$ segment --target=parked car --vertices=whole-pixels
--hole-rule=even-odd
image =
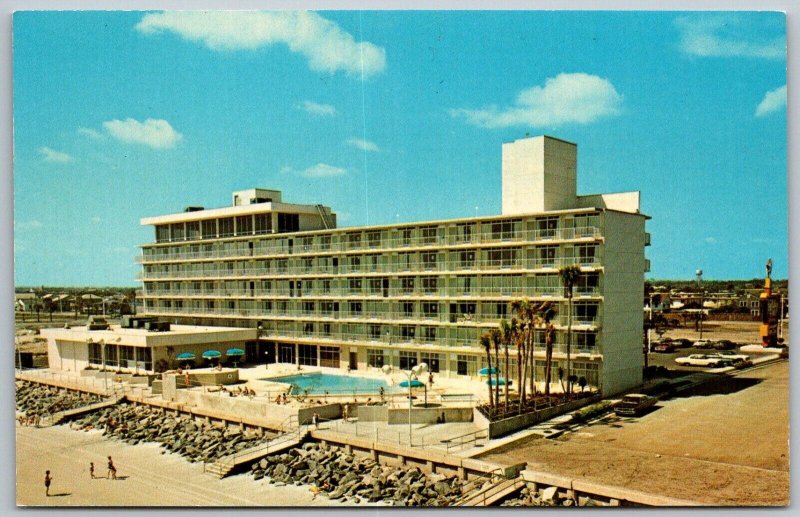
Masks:
[[[680,338],[678,339],[673,339],[671,343],[674,347],[678,348],[682,348],[691,347],[693,343],[692,342],[691,340],[684,338]]]
[[[694,354],[687,357],[680,357],[675,359],[675,362],[680,365],[689,366],[718,367],[727,362],[731,362],[730,360],[724,359],[718,356],[714,356],[703,354]]]
[[[737,348],[736,344],[728,340],[720,340],[712,343],[711,349],[720,350],[731,350]]]
[[[656,404],[657,399],[644,394],[629,394],[624,396],[622,400],[614,407],[615,414],[622,416],[635,416]]]
[[[692,348],[701,349],[708,349],[712,348],[712,342],[711,340],[703,339],[704,340],[699,340],[693,343]]]
[[[652,345],[652,351],[654,352],[667,353],[671,353],[675,351],[675,348],[672,343],[668,342],[657,342]]]
[[[731,361],[731,365],[737,367],[743,367],[752,365],[752,359],[748,356],[744,354],[737,354],[734,352],[721,350],[723,351],[718,351],[713,354],[708,354],[711,356],[716,356],[726,361]]]

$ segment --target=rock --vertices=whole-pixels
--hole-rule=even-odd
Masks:
[[[541,499],[543,502],[554,503],[558,502],[558,488],[553,486],[541,490]]]

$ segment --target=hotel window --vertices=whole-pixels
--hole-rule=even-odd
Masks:
[[[299,362],[300,365],[313,366],[317,366],[317,347],[313,345],[305,345],[301,344],[298,346]]]
[[[313,268],[313,258],[303,258],[302,260],[301,258],[302,267],[305,272],[310,272]]]
[[[370,324],[368,327],[369,333],[369,337],[373,340],[380,340],[381,338],[381,325],[375,324]]]
[[[299,214],[278,213],[278,233],[291,232],[295,232],[299,231]]]
[[[367,256],[367,260],[368,266],[370,272],[377,272],[378,268],[378,261],[379,255],[375,254],[374,254]]]
[[[422,262],[424,270],[435,270],[436,268],[437,256],[437,252],[426,252],[421,254]]]
[[[477,375],[477,360],[476,356],[467,355],[463,355],[459,354],[457,357],[457,375],[466,375],[473,376]]]
[[[575,332],[576,342],[576,346],[578,350],[593,351],[596,346],[596,333],[592,332]]]
[[[320,238],[320,246],[321,250],[329,250],[331,247],[331,236],[329,235],[322,235]]]
[[[191,221],[186,223],[186,228],[187,240],[196,240],[200,238],[200,225],[199,221]]]
[[[305,322],[303,325],[303,333],[306,335],[312,336],[314,333],[314,324],[310,322]]]
[[[439,373],[440,367],[441,354],[434,353],[428,352],[420,352],[420,360],[428,365],[428,371],[435,373]]]
[[[331,280],[329,279],[325,279],[321,280],[321,293],[324,294],[330,294],[331,290]]]
[[[474,267],[475,261],[475,253],[474,249],[469,251],[459,251],[459,264],[460,268],[465,269],[470,269]]]
[[[467,294],[471,293],[475,282],[476,277],[470,276],[461,276],[456,278],[457,286],[457,294]]]
[[[361,256],[357,255],[356,255],[348,257],[348,259],[349,265],[352,272],[360,271],[361,267]]]
[[[413,341],[415,337],[415,333],[416,327],[412,325],[401,325],[399,329],[400,331],[400,337],[402,341]]]
[[[400,350],[400,361],[399,365],[400,369],[405,370],[409,370],[416,366],[418,361],[417,356],[417,352],[406,351]]]
[[[358,278],[349,278],[348,283],[349,293],[360,293],[362,288],[362,279]]]
[[[488,265],[492,268],[508,268],[513,267],[514,263],[516,260],[516,249],[500,248],[502,249],[491,249],[487,250]]]
[[[313,249],[313,237],[304,237],[300,239],[300,247],[302,251],[309,251]]]
[[[424,227],[420,228],[421,234],[421,241],[422,245],[428,245],[435,244],[437,239],[437,227],[433,226],[428,227]]]
[[[496,306],[496,312],[495,314],[498,319],[502,319],[507,318],[508,310],[508,304],[506,303],[497,303]]]
[[[428,294],[437,293],[437,277],[421,277],[422,288],[423,292]]]
[[[412,259],[413,253],[399,253],[399,262],[398,266],[400,271],[410,271],[412,268]]]
[[[361,247],[361,233],[351,233],[347,235],[348,249],[356,249]]]
[[[170,242],[170,232],[169,225],[158,225],[155,227],[156,235],[156,243],[166,242]]]
[[[369,294],[377,295],[381,295],[382,285],[382,278],[369,278]]]
[[[579,302],[574,304],[574,308],[573,323],[580,324],[587,324],[591,325],[594,324],[598,313],[599,304],[593,303],[583,303]]]
[[[510,240],[514,238],[514,228],[518,221],[496,221],[491,223],[491,238],[494,240]]]
[[[427,342],[436,342],[436,327],[428,326],[423,326],[421,329],[422,335],[422,339]]]
[[[553,238],[556,236],[558,225],[558,217],[549,217],[547,218],[542,218],[536,219],[537,238],[542,239]]]
[[[218,220],[219,228],[219,237],[222,238],[234,236],[233,218],[228,218],[223,218]]]
[[[381,243],[381,235],[379,231],[371,231],[366,233],[368,248],[376,248],[380,247]]]
[[[322,323],[321,326],[321,334],[326,337],[330,337],[331,335],[331,324],[329,323]]]
[[[242,235],[252,235],[253,231],[253,225],[252,216],[248,215],[243,216],[236,216],[236,234],[241,236]]]
[[[459,242],[472,242],[472,237],[474,225],[472,224],[457,224],[457,237]]]
[[[266,213],[262,214],[255,214],[255,234],[263,234],[270,233],[272,228],[272,220],[271,213]]]
[[[414,307],[414,302],[402,302],[401,305],[402,310],[402,314],[404,318],[411,318],[413,317]]]
[[[275,260],[276,267],[276,271],[279,273],[284,273],[287,271],[288,265],[288,259],[284,258],[280,259]]]
[[[385,363],[384,354],[383,350],[367,349],[367,360],[368,366],[378,368],[382,368]]]
[[[171,225],[171,233],[172,241],[179,241],[184,240],[185,236],[184,231],[184,223],[176,223]]]
[[[405,294],[409,294],[414,292],[414,283],[415,279],[412,277],[406,277],[401,279],[401,292]]]
[[[411,245],[412,235],[412,229],[408,228],[405,228],[401,230],[401,245],[404,246],[409,246]]]
[[[586,294],[594,294],[598,287],[599,283],[599,273],[583,273],[579,278],[576,286],[575,293],[579,295]]]
[[[315,303],[313,302],[303,302],[303,310],[304,314],[314,314],[315,312]]]
[[[595,259],[596,255],[597,247],[596,245],[577,245],[576,247],[579,263],[582,265],[591,265],[595,263]]]
[[[202,228],[202,239],[212,239],[217,238],[217,223],[216,219],[206,219],[208,220],[203,220],[201,224]]]
[[[436,318],[438,315],[438,302],[423,302],[421,305],[422,313],[425,318]]]
[[[556,249],[558,248],[555,246],[542,246],[538,247],[539,257],[539,262],[538,267],[554,267],[555,265]]]
[[[340,366],[340,351],[339,347],[334,347],[322,346],[319,348],[320,356],[320,366],[324,367],[339,368]]]

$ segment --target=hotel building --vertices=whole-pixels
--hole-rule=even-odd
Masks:
[[[476,377],[485,360],[478,336],[510,316],[511,299],[551,300],[557,309],[554,367],[563,366],[566,358],[567,303],[558,268],[577,264],[582,270],[573,305],[572,369],[609,395],[634,386],[642,382],[642,298],[644,275],[649,266],[643,251],[649,240],[637,192],[580,196],[576,194],[577,145],[544,135],[502,145],[502,215],[337,229],[335,215],[328,206],[284,203],[279,191],[254,189],[234,193],[231,207],[212,209],[191,206],[181,213],[141,219],[141,224],[154,227],[155,242],[142,245],[140,312],[179,324],[257,328],[257,338],[244,344],[251,362],[275,362],[363,370],[389,364],[405,369],[424,361],[439,375]],[[544,349],[542,336],[537,336],[537,379],[543,379]]]

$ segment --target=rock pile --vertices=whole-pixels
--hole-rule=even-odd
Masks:
[[[301,448],[292,449],[286,453],[269,456],[251,466],[251,471],[256,480],[269,477],[270,483],[304,485],[314,485],[325,495],[331,499],[354,504],[365,503],[379,503],[400,506],[449,506],[461,497],[462,481],[456,476],[447,476],[440,474],[426,474],[416,467],[399,467],[383,466],[370,458],[348,454],[341,448],[306,442]]]
[[[556,487],[542,487],[539,491],[535,490],[529,485],[522,488],[517,497],[504,501],[500,506],[563,506],[567,507],[576,505],[574,500],[562,496]],[[593,500],[581,497],[580,506],[596,506]]]
[[[83,430],[97,429],[102,430],[104,435],[131,444],[137,444],[143,442],[159,442],[167,451],[179,454],[192,462],[212,462],[227,455],[265,443],[275,435],[265,433],[262,437],[255,431],[241,431],[238,426],[226,427],[219,423],[207,423],[203,421],[196,421],[186,416],[176,416],[165,412],[161,409],[143,405],[121,404],[91,413],[73,422],[72,427]]]
[[[44,416],[62,411],[74,409],[102,401],[100,396],[92,394],[69,391],[59,391],[55,387],[19,380],[16,384],[16,409],[24,413],[28,416]]]

